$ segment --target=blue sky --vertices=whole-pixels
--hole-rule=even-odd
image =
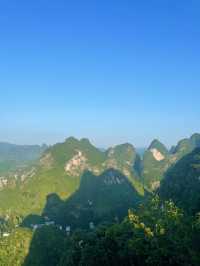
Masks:
[[[8,0],[1,0],[0,5],[0,115],[1,122],[0,133],[0,140],[18,143],[53,143],[62,140],[71,135],[90,138],[93,143],[99,146],[106,146],[124,142],[131,142],[136,146],[146,146],[154,138],[158,138],[167,145],[175,144],[179,139],[200,131],[200,15],[200,1],[172,0],[104,1],[64,1],[38,0],[32,1]]]

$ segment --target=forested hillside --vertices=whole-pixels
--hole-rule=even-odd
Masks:
[[[72,137],[45,150],[39,159],[13,182],[9,183],[0,190],[0,264],[7,266],[46,266],[83,265],[88,266],[105,264],[109,266],[120,265],[156,265],[160,266],[165,265],[199,265],[200,260],[198,244],[200,240],[199,202],[200,151],[197,133],[188,140],[193,144],[188,148],[181,148],[183,141],[170,151],[158,140],[153,141],[143,157],[138,154],[133,146],[127,143],[110,148],[104,151],[98,149],[86,139],[78,140]],[[155,185],[159,180],[159,186]]]

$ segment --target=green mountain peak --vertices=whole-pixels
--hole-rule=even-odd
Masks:
[[[87,145],[92,145],[89,139],[87,138],[83,138],[79,140],[81,141],[80,142]]]
[[[192,145],[194,148],[199,147],[200,147],[200,134],[198,133],[194,133],[196,134],[193,134],[190,138]]]
[[[158,140],[159,139],[154,139],[151,143],[148,149],[149,150],[155,149],[162,153],[164,155],[169,153],[169,152],[165,145]]]
[[[79,140],[72,136],[71,136],[67,138],[66,137],[65,143],[75,143],[79,142]]]

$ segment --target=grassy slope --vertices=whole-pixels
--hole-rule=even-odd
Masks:
[[[15,230],[14,230],[9,237],[4,238],[0,238],[0,265],[3,266],[22,266],[25,258],[28,254],[31,241],[33,235],[31,231],[27,229],[19,228]]]
[[[49,194],[54,192],[58,194],[61,198],[65,199],[70,195],[78,188],[79,184],[79,178],[66,176],[62,170],[57,168],[47,171],[42,171],[33,177],[21,186],[16,186],[18,187],[5,189],[0,193],[0,200],[1,204],[0,207],[0,211],[3,212],[7,210],[14,211],[25,215],[31,212],[40,214],[45,205],[46,201],[46,196]]]

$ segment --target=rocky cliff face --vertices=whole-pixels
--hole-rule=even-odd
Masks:
[[[158,150],[154,148],[149,150],[152,152],[152,153],[155,160],[160,161],[164,160],[165,158],[165,156]]]

